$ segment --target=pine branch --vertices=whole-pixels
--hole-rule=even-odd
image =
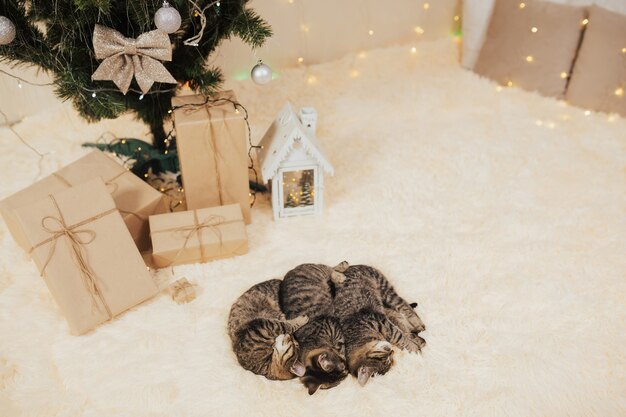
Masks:
[[[57,95],[63,100],[71,100],[76,108],[86,120],[95,121],[105,118],[115,118],[128,111],[134,112],[138,118],[150,125],[156,146],[162,146],[165,135],[162,124],[168,116],[173,91],[152,92],[141,99],[139,94],[130,92],[125,96],[117,91],[113,83],[108,81],[93,82],[90,77],[100,63],[95,58],[92,42],[92,35],[95,24],[100,24],[113,28],[125,36],[135,38],[143,33],[154,29],[154,15],[162,4],[161,0],[0,0],[0,13],[10,19],[17,27],[17,37],[10,45],[0,46],[0,61],[15,65],[35,65],[48,72],[53,78]],[[188,83],[190,87],[205,94],[215,92],[224,80],[220,69],[206,67],[206,61],[224,39],[237,35],[253,47],[259,47],[272,34],[270,26],[252,10],[245,8],[249,0],[221,0],[219,6],[212,0],[195,0],[201,9],[210,5],[204,13],[206,29],[198,47],[185,46],[182,42],[200,32],[200,19],[189,0],[170,0],[170,4],[181,13],[182,23],[180,30],[170,36],[173,46],[173,60],[163,64],[180,84]],[[171,85],[160,86],[157,82],[152,90],[169,89]],[[137,85],[133,83],[130,88],[137,89]]]
[[[268,23],[267,23],[251,9],[245,9],[243,13],[238,16],[232,23],[231,33],[241,38],[246,43],[256,48],[262,46],[266,39],[272,36],[272,30]]]

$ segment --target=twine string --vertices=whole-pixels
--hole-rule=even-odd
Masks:
[[[202,263],[209,261],[205,253],[202,232],[205,229],[209,229],[217,238],[219,242],[220,252],[223,246],[223,239],[222,232],[219,226],[238,222],[242,220],[225,220],[224,216],[214,215],[208,216],[204,221],[200,222],[198,218],[197,210],[193,210],[194,218],[194,224],[189,226],[175,227],[153,231],[152,234],[159,233],[167,233],[171,232],[176,233],[182,233],[184,238],[183,244],[174,257],[168,266],[172,266],[187,247],[192,237],[196,234],[200,247],[200,254]]]
[[[85,247],[94,241],[96,237],[96,231],[89,229],[80,229],[85,225],[115,212],[115,208],[106,211],[91,217],[71,226],[68,226],[55,198],[51,194],[49,196],[59,216],[44,216],[41,221],[41,227],[52,236],[33,246],[28,252],[31,253],[38,248],[50,243],[50,248],[40,272],[41,276],[44,276],[47,268],[54,256],[59,239],[65,237],[71,253],[72,259],[79,270],[86,290],[90,293],[92,300],[92,309],[102,311],[100,307],[102,305],[109,319],[113,317],[110,309],[103,296],[101,291],[98,286],[96,274],[88,263]]]
[[[130,172],[129,170],[125,169],[123,169],[123,170],[105,182],[105,186],[109,187],[110,186],[114,190],[110,191],[111,196],[112,195],[119,189],[119,184],[115,182],[118,179],[125,174]]]
[[[222,181],[219,164],[220,159],[220,154],[219,149],[216,143],[216,136],[214,131],[214,126],[211,114],[210,108],[207,106],[205,106],[206,112],[209,119],[210,132],[210,136],[209,145],[212,149],[213,158],[215,166],[215,170],[218,192],[219,201],[219,205],[223,205],[224,203]]]
[[[50,154],[50,152],[42,153],[27,141],[16,131],[14,127],[17,123],[10,123],[7,115],[0,109],[0,115],[4,118],[6,125],[8,128],[20,142],[39,157],[38,162],[38,171],[35,177],[35,181],[42,175],[43,169],[43,164],[45,157]]]

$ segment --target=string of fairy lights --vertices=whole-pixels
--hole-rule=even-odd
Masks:
[[[298,7],[299,15],[299,28],[301,39],[301,49],[296,59],[296,65],[306,67],[306,82],[313,85],[319,81],[317,76],[308,72],[309,37],[311,36],[311,26],[307,19],[306,7],[304,0],[286,0],[288,5]],[[39,83],[27,80],[0,68],[0,73],[16,80],[18,88],[22,89],[24,84],[39,87],[53,86],[53,83]],[[140,101],[146,95],[177,91],[186,86],[180,84],[170,88],[160,89],[154,89],[144,94],[140,91],[132,88],[128,91],[139,95]],[[369,38],[374,38],[376,34],[375,28],[371,23],[369,17],[371,13],[369,1],[365,2],[366,33]],[[117,92],[117,89],[110,88],[86,87],[81,86],[94,100],[99,92]],[[426,0],[417,4],[417,13],[428,13],[438,6]],[[427,32],[421,25],[416,25],[410,28],[418,40]],[[626,85],[616,85],[613,93],[616,97],[623,97],[626,93]],[[496,87],[496,91],[501,92],[506,87],[515,87],[515,79],[508,79],[504,85]],[[349,71],[350,78],[358,78],[361,74],[354,62]],[[536,64],[536,57],[531,54],[523,56],[524,61],[529,65]],[[556,74],[563,79],[567,79],[572,75],[565,69]],[[414,44],[409,47],[408,54],[418,55],[418,47]],[[534,25],[528,28],[531,33],[536,34],[541,32],[541,28]],[[364,59],[368,56],[366,51],[361,51],[356,54],[357,59]],[[454,15],[453,24],[460,25],[461,15]],[[528,5],[524,2],[519,2],[518,8],[523,11]],[[583,28],[588,25],[590,19],[586,18],[581,21]],[[618,52],[626,58],[626,45]],[[609,115],[609,120],[615,120],[614,115]],[[209,4],[219,6],[219,1]],[[586,111],[584,115],[590,115],[592,111]],[[203,10],[199,8],[198,16]],[[172,112],[171,108],[168,113]]]

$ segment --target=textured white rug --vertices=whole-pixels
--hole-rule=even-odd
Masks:
[[[626,416],[626,120],[593,114],[516,89],[498,92],[493,84],[457,67],[453,41],[419,44],[416,55],[406,47],[375,51],[312,68],[284,72],[279,80],[263,88],[246,82],[235,86],[241,101],[250,109],[254,137],[259,138],[285,100],[317,107],[320,114],[320,134],[337,174],[328,180],[326,217],[273,222],[267,198],[253,208],[254,222],[249,228],[251,250],[246,256],[207,264],[176,267],[174,276],[164,270],[156,277],[163,283],[183,275],[199,285],[201,293],[196,301],[180,307],[163,295],[83,337],[72,336],[35,268],[0,225],[0,416],[381,416]],[[395,369],[362,388],[351,378],[335,389],[309,396],[297,382],[271,382],[240,369],[231,351],[224,324],[232,301],[252,284],[280,275],[302,262],[335,263],[345,259],[382,268],[407,300],[420,302],[419,313],[428,326],[424,355],[398,354]],[[42,151],[55,151],[43,162],[46,173],[84,153],[79,144],[109,129],[120,135],[143,135],[145,128],[127,120],[87,126],[62,107],[26,121],[17,130]],[[1,198],[31,183],[36,173],[36,160],[5,128],[0,131]]]

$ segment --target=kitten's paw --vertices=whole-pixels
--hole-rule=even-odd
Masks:
[[[333,271],[331,275],[331,280],[334,284],[339,285],[343,284],[345,282],[346,278],[344,274],[340,272],[334,271]]]
[[[425,340],[416,334],[411,334],[410,338],[404,348],[410,352],[415,353],[421,352],[421,349],[425,346],[426,342]]]
[[[416,313],[412,315],[407,318],[412,328],[412,332],[414,332],[418,333],[426,330],[426,328],[423,322]]]
[[[412,332],[417,333],[425,331],[426,327],[421,319],[413,309],[407,307],[405,308],[401,308],[401,312],[404,316],[409,324]]]
[[[346,271],[348,269],[349,265],[350,264],[346,261],[344,261],[333,267],[334,271],[342,273]]]

